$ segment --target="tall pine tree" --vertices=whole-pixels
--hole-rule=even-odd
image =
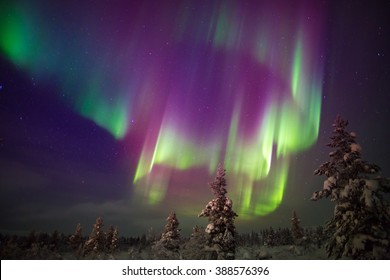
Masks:
[[[83,249],[83,245],[82,228],[80,223],[78,223],[76,227],[75,232],[74,234],[70,236],[69,241],[69,243],[73,250],[76,257],[78,258],[82,256]]]
[[[292,228],[291,229],[292,234],[295,240],[296,241],[302,239],[304,235],[303,236],[303,231],[300,225],[300,220],[297,215],[295,210],[294,209],[292,213],[291,224]]]
[[[117,250],[119,241],[118,242],[119,234],[118,228],[111,225],[108,230],[106,236],[106,241],[105,248],[107,252],[108,253],[112,256]]]
[[[331,238],[326,245],[328,256],[343,257],[358,259],[390,259],[390,209],[382,194],[390,192],[389,180],[379,175],[380,168],[376,165],[363,160],[361,156],[361,147],[356,141],[356,134],[347,132],[346,128],[349,123],[338,116],[333,125],[333,135],[328,146],[334,149],[329,155],[331,160],[323,164],[315,171],[315,175],[324,175],[328,178],[324,182],[322,190],[316,191],[313,195],[312,200],[317,200],[323,198],[328,198],[336,204],[333,217],[327,224],[325,229]]]
[[[209,184],[214,194],[214,198],[209,202],[199,215],[199,217],[208,217],[209,223],[205,230],[209,236],[207,247],[214,251],[217,259],[235,259],[235,241],[236,231],[234,223],[234,219],[238,216],[232,209],[233,204],[231,199],[226,196],[227,192],[226,188],[225,171],[221,163],[220,165],[219,163],[216,175],[215,180]]]
[[[106,246],[106,238],[105,234],[103,230],[103,222],[102,218],[98,217],[94,225],[91,233],[88,240],[85,242],[84,247],[84,256],[88,256],[92,258],[99,258],[99,259],[105,256]]]
[[[155,253],[156,258],[161,259],[180,259],[180,242],[181,244],[180,235],[180,229],[178,228],[179,224],[178,220],[174,211],[173,213],[172,211],[166,220],[167,222],[165,226],[164,232],[162,234],[160,239],[154,244],[153,249]]]
[[[197,226],[195,226],[192,233],[190,237],[184,245],[182,251],[182,253],[183,259],[194,260],[207,259],[207,254],[208,253],[203,250],[205,245],[207,241],[207,234],[204,229],[204,228]]]

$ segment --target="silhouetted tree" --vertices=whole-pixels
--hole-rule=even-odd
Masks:
[[[61,241],[61,235],[58,230],[55,230],[51,235],[49,241],[49,249],[53,251],[57,251],[59,250],[59,246]]]
[[[277,245],[276,238],[275,230],[274,230],[271,226],[269,230],[265,230],[263,234],[264,238],[264,245],[272,247]]]
[[[301,227],[300,226],[300,220],[297,216],[295,210],[293,210],[292,216],[291,220],[292,228],[291,227],[292,234],[295,240],[300,240],[302,237],[303,239],[303,232]]]

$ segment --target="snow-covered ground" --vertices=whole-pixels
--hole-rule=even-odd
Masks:
[[[280,260],[328,260],[324,248],[318,248],[311,246],[304,248],[300,246],[288,245],[283,246],[275,246],[271,247],[265,246],[261,246],[243,247],[241,246],[236,248],[236,259],[241,260],[255,260],[259,259]],[[131,256],[128,252],[124,251],[119,252],[113,256],[116,259],[124,260],[127,259],[142,259],[146,260],[150,259],[154,259],[153,252],[149,248],[139,251],[133,250]]]

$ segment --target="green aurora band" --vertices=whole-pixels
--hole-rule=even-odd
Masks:
[[[290,157],[311,147],[317,140],[320,125],[322,80],[321,66],[316,59],[311,36],[314,32],[303,23],[294,28],[285,24],[278,25],[265,13],[261,23],[272,22],[268,24],[258,24],[256,31],[248,35],[245,30],[248,25],[236,10],[234,4],[224,4],[220,9],[216,6],[205,29],[194,32],[192,41],[195,46],[206,45],[211,41],[213,52],[225,51],[229,60],[229,54],[246,53],[261,67],[279,77],[283,77],[288,87],[284,90],[278,85],[267,89],[268,99],[254,119],[256,126],[250,137],[241,137],[247,121],[244,117],[244,93],[231,92],[225,95],[233,101],[229,129],[205,142],[189,128],[189,124],[178,124],[176,116],[167,105],[163,110],[160,123],[147,131],[133,180],[136,197],[146,197],[149,204],[154,205],[163,201],[172,182],[171,178],[174,171],[185,171],[194,168],[206,168],[212,177],[218,162],[224,162],[228,175],[229,185],[236,186],[229,190],[240,216],[249,218],[269,214],[281,204],[288,180]],[[155,94],[157,103],[162,92],[155,85],[156,75],[132,74],[127,73],[122,61],[115,58],[115,53],[99,55],[99,60],[105,63],[98,63],[88,55],[83,56],[79,65],[72,65],[83,46],[91,47],[88,42],[80,43],[84,34],[75,32],[65,47],[57,34],[49,31],[33,12],[34,8],[21,5],[7,6],[2,4],[0,14],[0,52],[13,63],[33,76],[42,77],[49,76],[61,89],[67,103],[83,116],[93,121],[119,140],[131,134],[131,117],[142,111],[149,112],[154,108],[144,106],[146,97]],[[180,6],[181,11],[173,16],[180,25],[173,25],[170,29],[178,43],[182,42],[193,25],[192,14]],[[276,44],[272,34],[286,34],[287,47]],[[118,77],[108,74],[112,68],[123,72]],[[134,49],[135,36],[127,48]],[[255,38],[244,44],[245,37]],[[114,83],[109,85],[104,81],[112,79]],[[208,19],[205,12],[198,17]],[[154,72],[145,66],[145,73]],[[140,58],[136,65],[144,65]],[[226,75],[225,80],[232,78]]]
[[[38,19],[31,14],[33,8],[21,5],[7,6],[2,4],[0,14],[0,48],[2,53],[17,66],[25,69],[31,76],[39,78],[46,76],[60,84],[63,94],[71,92],[70,101],[81,115],[93,121],[110,132],[118,140],[125,136],[128,128],[128,101],[120,93],[121,89],[117,86],[108,89],[102,83],[106,77],[105,70],[89,61],[80,66],[72,63],[80,48],[78,44],[71,41],[65,50],[61,44],[63,40],[57,39],[59,35],[49,31]],[[86,71],[96,72],[89,80],[84,80]],[[113,93],[114,97],[107,98],[105,91]],[[75,34],[76,42],[83,34]],[[53,46],[46,43],[54,40]]]

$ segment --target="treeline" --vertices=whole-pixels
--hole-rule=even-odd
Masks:
[[[247,247],[254,246],[265,246],[272,247],[276,246],[295,245],[311,246],[312,245],[318,248],[322,248],[326,241],[327,237],[322,226],[316,226],[318,227],[302,228],[303,235],[302,239],[298,239],[294,238],[293,231],[289,228],[275,228],[271,227],[267,229],[262,230],[259,232],[255,232],[239,234],[236,241],[238,246],[243,246]]]
[[[68,235],[55,231],[51,233],[31,231],[28,235],[24,236],[0,234],[0,258],[9,260],[34,259],[48,260],[71,259],[113,259],[118,258],[118,254],[122,253],[122,258],[136,259],[151,258],[156,258],[157,256],[153,254],[153,247],[160,238],[161,234],[153,233],[153,231],[138,236],[132,236],[128,237],[122,236],[118,237],[114,247],[110,246],[112,239],[107,230],[105,246],[96,247],[96,252],[92,254],[82,247],[90,240],[89,236],[81,234],[78,247],[73,238],[76,234]],[[303,239],[298,242],[294,237],[291,228],[269,228],[256,232],[237,234],[236,239],[236,243],[237,247],[259,247],[264,246],[269,247],[290,245],[294,246],[299,245],[308,249],[313,248],[322,248],[327,239],[322,226],[311,228],[302,228],[303,234]],[[204,242],[205,238],[204,228],[196,227],[190,236],[181,238],[178,258],[185,259],[208,258],[205,254],[196,249],[196,245],[203,248],[202,241],[202,235]],[[141,252],[147,252],[143,256]]]

